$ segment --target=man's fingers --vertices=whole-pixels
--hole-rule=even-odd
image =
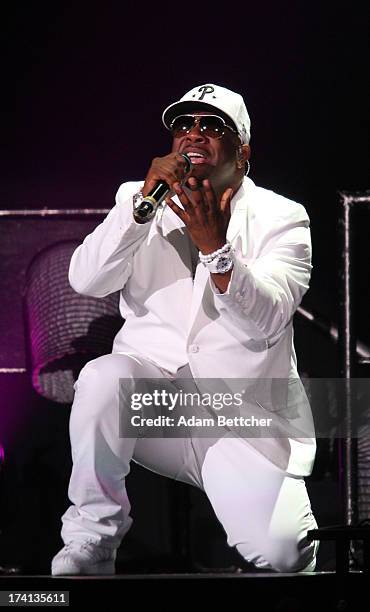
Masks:
[[[192,191],[196,191],[199,190],[199,185],[197,179],[194,177],[190,177],[187,182],[187,184],[188,188]]]
[[[157,183],[162,181],[167,183],[171,189],[174,189],[174,183],[181,183],[184,179],[186,175],[186,163],[182,155],[178,154],[172,154],[164,158],[154,158],[150,169],[146,178],[143,191],[144,195],[147,195],[150,191],[156,187]]]
[[[187,196],[185,192],[179,183],[175,183],[173,186],[175,192],[186,212],[193,209],[193,203]]]
[[[191,200],[189,197],[189,203],[188,208],[198,212],[201,208],[203,203],[203,195],[200,189],[199,183],[196,178],[190,177],[185,185],[191,190]]]
[[[223,213],[229,213],[230,215],[230,207],[231,199],[233,194],[233,190],[232,188],[228,188],[223,194],[220,203],[220,208]]]
[[[186,212],[180,207],[169,197],[168,196],[165,200],[166,203],[181,220],[186,224],[188,220],[188,216]]]
[[[166,163],[166,167],[164,164],[163,170],[167,170],[169,176],[174,179],[170,184],[172,186],[174,181],[182,182],[186,175],[186,170],[187,164],[184,159],[182,155],[177,154],[174,159],[168,159]]]
[[[205,179],[204,181],[203,179],[203,188],[204,198],[207,206],[211,212],[215,211],[217,207],[217,199],[215,195],[214,191],[209,180]]]
[[[142,191],[145,197],[150,192],[156,188],[159,182],[165,182],[172,190],[174,184],[177,183],[179,179],[175,175],[163,172],[160,176],[153,176],[148,179],[145,183]]]

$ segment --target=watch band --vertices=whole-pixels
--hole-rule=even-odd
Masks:
[[[208,263],[212,261],[216,257],[221,254],[225,254],[231,251],[232,247],[230,243],[226,242],[221,248],[215,251],[205,255],[200,250],[199,254],[199,258],[202,263]]]

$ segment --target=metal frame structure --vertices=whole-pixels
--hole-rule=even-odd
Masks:
[[[352,193],[344,191],[339,193],[341,209],[341,215],[339,221],[339,229],[342,241],[341,265],[340,270],[341,294],[340,306],[341,312],[341,323],[339,333],[341,368],[341,375],[345,380],[345,416],[346,430],[341,449],[342,453],[344,506],[345,524],[354,526],[358,521],[357,464],[357,440],[353,430],[352,407],[354,399],[350,380],[356,376],[356,367],[358,363],[356,351],[356,339],[353,312],[353,236],[352,222],[353,211],[361,207],[365,207],[370,210],[370,191]],[[366,358],[362,358],[362,363],[370,362]]]

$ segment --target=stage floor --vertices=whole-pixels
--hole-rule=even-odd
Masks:
[[[111,576],[68,576],[26,575],[0,576],[0,592],[9,591],[16,593],[25,591],[36,592],[68,593],[69,607],[81,609],[81,605],[104,606],[104,611],[120,609],[129,600],[142,606],[144,599],[157,606],[166,601],[176,607],[187,605],[189,612],[198,610],[201,602],[199,598],[205,597],[209,601],[218,602],[226,596],[228,600],[228,607],[239,608],[243,602],[242,608],[248,612],[306,612],[333,611],[358,612],[362,610],[370,609],[369,586],[369,576],[359,572],[351,572],[345,576],[334,572],[280,573],[261,573],[206,573],[118,574]]]

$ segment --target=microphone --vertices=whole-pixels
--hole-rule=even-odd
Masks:
[[[158,181],[156,185],[140,203],[134,210],[133,215],[136,221],[143,223],[145,223],[151,220],[155,214],[157,208],[166,197],[171,190],[168,184],[164,181]],[[192,167],[192,164],[189,156],[185,154],[181,154],[185,161],[186,162],[185,175],[189,173]]]

